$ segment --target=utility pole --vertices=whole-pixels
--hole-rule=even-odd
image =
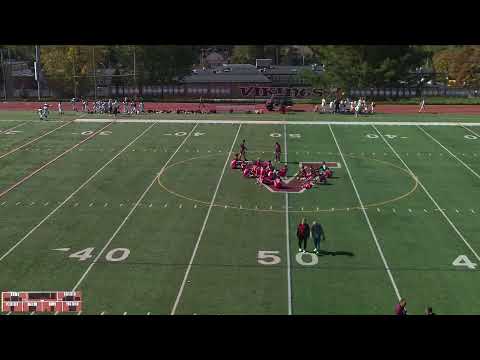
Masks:
[[[92,47],[92,58],[93,66],[94,88],[94,98],[96,102],[97,96],[97,92],[96,75],[96,71],[95,54],[95,47]]]
[[[73,72],[74,92],[74,96],[75,100],[77,98],[76,85],[76,72],[75,65],[76,49],[77,49],[75,46],[74,50],[73,59]]]
[[[4,64],[3,54],[3,50],[4,49],[0,50],[1,62],[2,71],[3,81],[4,100],[5,101],[7,100],[6,87],[6,67]]]
[[[38,45],[35,45],[35,61],[34,65],[35,71],[35,79],[37,82],[37,89],[38,99],[40,102],[40,80],[39,75],[40,69],[39,50],[39,49]]]

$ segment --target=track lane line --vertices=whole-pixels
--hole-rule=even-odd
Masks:
[[[148,192],[165,170],[170,162],[187,141],[198,126],[198,121],[193,127],[189,133],[180,144],[161,169],[156,175],[136,202],[127,215],[120,224],[109,239],[101,250],[90,264],[87,269],[75,285],[71,291],[75,291],[80,285],[107,248],[120,231],[141,202]]]
[[[0,159],[1,159],[16,152],[29,145],[58,130],[68,125],[73,123],[75,120],[73,120],[68,122],[61,125],[62,126],[57,127],[50,131],[28,142],[1,155],[0,154]]]
[[[345,164],[345,168],[350,179],[351,183],[353,187],[365,219],[367,223],[383,263],[398,300],[402,299],[401,298],[400,293],[398,289],[385,256],[377,238],[376,234],[372,226],[368,215],[366,212],[365,208],[358,191],[349,169],[349,167],[343,155],[343,153],[333,131],[331,125],[328,125],[333,138],[343,162]]]
[[[0,199],[7,194],[12,190],[16,188],[36,174],[65,155],[72,151],[87,141],[98,135],[102,131],[113,124],[112,121],[105,126],[90,135],[78,143],[66,150],[62,153],[46,163],[39,168],[35,170],[18,181],[0,193]]]
[[[139,139],[152,128],[156,124],[152,124],[135,138],[113,157],[102,166],[74,191],[66,198],[53,210],[44,218],[36,225],[23,237],[12,247],[5,253],[0,257],[0,262],[7,256],[19,245],[24,241],[46,221],[68,202],[71,199],[89,183],[108,166],[118,157],[124,152]]]
[[[411,176],[415,178],[425,193],[430,199],[433,203],[438,211],[442,214],[447,221],[459,237],[465,244],[476,258],[480,261],[480,257],[468,242],[452,221],[450,219],[445,212],[439,205],[426,188],[423,184],[408,166],[396,151],[391,145],[378,130],[374,124],[372,126],[382,139],[396,156],[408,171],[410,172]]]
[[[181,297],[189,274],[201,240],[212,209],[219,189],[226,169],[229,162],[231,153],[232,153],[242,126],[240,123],[237,131],[229,152],[227,153],[226,160],[218,181],[208,209],[203,224],[188,265],[182,282],[176,298],[171,311],[171,315],[174,315],[178,306]]]

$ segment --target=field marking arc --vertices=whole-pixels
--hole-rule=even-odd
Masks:
[[[73,288],[72,291],[75,291],[85,278],[106,249],[117,235],[123,227],[143,199],[154,184],[157,179],[161,175],[168,164],[183,146],[185,142],[189,139],[192,133],[194,132],[198,125],[198,123],[193,126],[193,127],[174,152],[165,163],[164,165],[156,175],[148,186],[138,199],[127,215],[123,220],[103,247],[91,263],[78,281]]]
[[[138,136],[128,144],[119,152],[112,158],[108,161],[101,167],[83,183],[74,191],[66,198],[54,209],[36,225],[25,235],[12,247],[4,254],[0,258],[0,262],[7,256],[19,245],[24,241],[46,221],[53,215],[81,190],[92,180],[101,172],[112,162],[132,145],[156,124],[152,124]]]
[[[242,126],[240,123],[237,131],[229,152],[228,152],[224,166],[219,178],[216,188],[213,195],[206,215],[200,232],[191,257],[187,268],[181,285],[171,311],[171,315],[175,314],[176,310],[183,292],[184,287],[191,269],[193,262],[201,240],[210,214],[223,178],[226,168],[229,162],[231,152],[232,153]]]
[[[420,180],[417,180],[419,184],[429,198],[444,217],[456,233],[469,249],[476,258],[480,261],[480,257],[465,238],[455,225],[450,219],[444,211],[439,205],[426,188]],[[396,156],[402,163],[405,167],[414,177],[418,179],[417,177],[409,167],[392,146],[384,137],[374,125],[372,126],[382,139]]]
[[[364,205],[365,209],[381,206],[398,201],[414,193],[418,187],[418,183],[416,178],[412,176],[409,172],[401,167],[386,161],[361,156],[345,155],[346,157],[364,159],[375,161],[399,169],[411,178],[414,183],[413,187],[407,192],[394,198],[384,201]],[[209,202],[192,198],[178,193],[165,186],[161,181],[159,176],[157,183],[166,191],[175,196],[204,206],[208,206]],[[247,208],[238,206],[234,206],[227,204],[214,204],[215,207],[225,207],[237,210],[241,210],[263,212],[284,213],[284,210],[264,209]],[[165,170],[183,163],[194,160],[218,156],[220,154],[212,154],[210,155],[205,155],[182,160],[169,165]],[[289,210],[290,213],[309,213],[328,212],[332,212],[332,209],[320,209],[318,210]],[[357,206],[351,206],[353,207],[335,208],[333,211],[340,211],[361,210],[361,208]],[[251,153],[256,151],[250,151]]]

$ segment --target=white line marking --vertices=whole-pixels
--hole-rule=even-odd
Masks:
[[[59,311],[55,311],[54,315],[58,315]]]
[[[318,125],[322,126],[327,125],[349,125],[370,126],[374,125],[387,126],[413,126],[417,125],[434,126],[457,126],[476,127],[480,126],[480,123],[476,122],[414,122],[370,121],[316,121],[296,121],[274,120],[263,120],[259,121],[241,120],[202,120],[202,124],[244,124],[267,125]],[[115,123],[148,123],[193,124],[197,123],[199,120],[187,119],[180,119],[176,120],[170,119],[117,119]],[[79,123],[83,122],[88,123],[102,123],[112,121],[107,119],[86,119],[85,118],[73,120]]]
[[[379,243],[376,235],[366,211],[365,212],[364,206],[357,189],[354,181],[349,170],[347,163],[344,157],[341,149],[333,131],[332,127],[329,124],[329,128],[338,149],[341,157],[346,169],[352,185],[356,194],[358,200],[367,223],[373,238],[375,242],[376,246],[384,265],[397,297],[400,301],[401,297],[394,279],[384,255],[381,247]]]
[[[76,207],[80,204],[78,202],[74,204],[74,207]]]
[[[82,313],[82,311],[80,311],[76,314],[79,315],[83,314]]]
[[[457,209],[454,210],[458,213],[459,213],[459,210]]]
[[[51,250],[57,251],[61,251],[65,252],[70,250],[70,248],[56,248],[58,249],[53,249]]]
[[[415,178],[419,185],[421,186],[425,193],[430,199],[441,213],[453,229],[478,260],[480,261],[480,257],[471,246],[455,225],[450,219],[439,205],[428,191],[423,184],[398,154],[395,150],[390,144],[383,136],[373,124],[372,126],[391,150],[402,163],[411,175],[411,176]]]
[[[13,312],[10,311],[6,314],[9,315]]]
[[[194,207],[195,208],[197,208],[197,204],[195,202]]]
[[[0,158],[1,159],[33,143],[61,128],[68,125],[72,123],[74,121],[70,121],[70,122],[64,124],[32,140],[14,149],[13,149],[6,153],[1,155]]]
[[[13,184],[9,187],[0,193],[0,198],[2,197],[23,183],[48,166],[53,163],[84,143],[88,141],[93,138],[100,133],[100,132],[113,124],[111,121],[110,123],[88,136],[88,137],[72,146],[57,156],[53,159],[44,164],[32,172],[25,176],[20,180]]]
[[[20,203],[21,205],[21,202],[17,202],[16,205],[17,207]]]
[[[180,203],[179,208],[182,208],[183,206],[183,204],[181,204]]]
[[[286,242],[287,266],[287,289],[288,315],[292,315],[292,301],[291,280],[291,275],[290,250],[289,227],[289,215],[288,211],[289,207],[289,199],[288,192],[285,192],[285,220]],[[285,163],[289,162],[288,161],[287,135],[285,123],[284,126],[284,147]]]
[[[124,312],[123,315],[127,315],[127,312]]]
[[[472,209],[469,210],[473,213],[474,213],[476,212]]]
[[[94,178],[119,156],[129,147],[153,127],[154,123],[150,126],[134,139],[127,145],[118,153],[114,157],[108,161],[91,176],[62,202],[35,226],[21,239],[3,255],[0,258],[0,262],[10,253],[20,244],[26,239],[38,228],[54,214],[66,203],[78,193],[82,189]],[[74,206],[78,206],[78,201]]]
[[[90,202],[89,207],[92,207],[93,205],[93,203],[91,203]]]
[[[422,127],[418,126],[416,127],[418,128],[427,135],[445,150],[453,157],[458,161],[473,174],[479,179],[480,179],[480,175],[476,172],[460,159],[455,155],[447,148],[443,145],[435,138],[423,129]]]
[[[2,134],[8,132],[17,128],[26,124],[28,123],[26,122],[19,124],[11,128],[1,131],[0,130],[0,134]]]
[[[380,208],[377,208],[377,212],[380,212],[381,211]]]
[[[42,205],[45,206],[49,205],[49,202],[47,202]]]
[[[152,313],[148,312],[147,311],[147,315],[150,315]]]
[[[409,208],[408,210],[411,214],[412,213],[412,209]]]
[[[165,209],[168,205],[168,203],[165,203],[164,207]]]
[[[428,213],[428,210],[424,208],[424,212],[427,213]]]
[[[153,205],[151,202],[149,205],[149,207],[150,209]]]
[[[102,315],[106,314],[105,313],[105,311],[103,311],[99,314]]]
[[[87,275],[106,249],[121,230],[132,214],[136,209],[138,205],[143,199],[154,184],[164,171],[173,158],[183,146],[186,141],[190,138],[190,136],[194,131],[198,125],[198,121],[190,132],[183,140],[161,169],[155,176],[152,181],[145,190],[131,209],[127,215],[120,224],[112,235],[87,269],[77,283],[73,288],[72,291],[76,291],[76,290],[83,280]]]
[[[204,232],[208,219],[217,195],[219,189],[226,169],[229,162],[230,154],[233,150],[240,132],[242,125],[239,126],[229,152],[227,154],[226,160],[222,171],[218,180],[216,188],[213,195],[206,215],[199,235],[187,268],[181,285],[179,290],[175,301],[171,311],[171,315],[174,315],[184,288],[187,279],[195,257],[196,253]]]
[[[108,203],[106,203],[105,202],[104,207],[107,207],[108,205]]]

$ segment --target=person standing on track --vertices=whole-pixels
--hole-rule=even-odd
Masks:
[[[297,231],[297,235],[299,247],[299,252],[301,252],[305,253],[306,251],[306,246],[307,240],[310,236],[310,228],[308,224],[305,220],[304,217],[299,225],[298,224]]]
[[[424,111],[425,107],[425,100],[424,97],[420,103],[420,106],[419,113]]]
[[[62,106],[62,104],[59,100],[58,105],[58,112],[60,116],[64,114]]]
[[[312,224],[311,230],[311,234],[313,239],[314,245],[314,250],[315,254],[319,254],[320,247],[320,243],[323,239],[324,242],[326,240],[323,228],[320,224],[314,221]]]
[[[240,146],[240,159],[242,159],[242,156],[244,161],[249,161],[246,158],[246,152],[247,148],[245,144],[245,140],[243,140]]]
[[[277,141],[275,144],[275,162],[280,162],[281,156],[281,147],[279,143]]]

